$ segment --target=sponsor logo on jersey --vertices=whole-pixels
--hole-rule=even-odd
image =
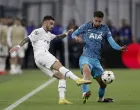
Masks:
[[[98,39],[102,40],[102,32],[98,33],[100,34],[91,33],[89,36],[90,40],[91,38],[94,39]]]

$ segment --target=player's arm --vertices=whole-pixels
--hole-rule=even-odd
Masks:
[[[107,39],[112,48],[116,50],[127,51],[127,46],[126,45],[122,46],[120,46],[116,43],[112,37],[111,35],[110,37],[107,38],[109,39]]]
[[[28,42],[29,41],[29,37],[25,37],[27,38],[24,38],[23,42],[22,40],[20,44],[10,49],[10,53],[13,53],[14,51],[18,51],[20,48],[22,46]]]
[[[88,24],[84,24],[81,26],[72,33],[72,38],[76,40],[78,42],[82,42],[81,36],[80,38],[79,35],[83,34],[85,32],[87,25]]]
[[[112,36],[108,37],[107,39],[112,48],[116,50],[127,51],[127,46],[126,45],[122,46],[122,47],[117,44],[112,37]]]
[[[116,50],[127,51],[127,46],[126,45],[122,46],[119,46],[114,40],[110,31],[108,27],[106,27],[107,31],[107,32],[106,36],[108,41],[112,48]]]
[[[38,30],[34,30],[29,36],[23,39],[23,41],[20,41],[22,42],[18,45],[10,49],[10,53],[15,52],[13,51],[18,51],[20,48],[22,46],[28,42],[31,41],[32,42],[36,40],[40,34]]]
[[[111,35],[110,37],[107,38],[109,39],[107,39],[112,48],[116,50],[121,50],[121,47],[116,43],[112,37]]]
[[[20,47],[27,43],[27,41],[28,43],[30,39],[28,38],[30,37],[26,37],[26,39],[25,37],[23,41],[21,41],[21,43],[19,45]]]
[[[67,30],[69,31],[63,34],[57,35],[56,34],[56,39],[61,39],[65,38],[68,34],[70,34],[75,30],[71,29],[69,30]]]

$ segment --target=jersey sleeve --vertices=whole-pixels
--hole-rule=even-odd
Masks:
[[[81,26],[72,33],[72,38],[76,38],[75,37],[80,35],[84,33],[87,27],[87,24],[84,24]]]
[[[112,37],[113,36],[108,37],[107,39],[112,48],[116,50],[120,50],[121,48],[114,40]]]
[[[55,37],[56,39],[56,35],[51,33],[51,39],[52,41]]]
[[[106,26],[106,39],[108,39],[108,37],[112,36],[110,29],[109,30],[108,26]]]
[[[38,30],[33,30],[35,31],[31,31],[33,32],[28,36],[31,42],[36,41],[39,35],[40,34]]]

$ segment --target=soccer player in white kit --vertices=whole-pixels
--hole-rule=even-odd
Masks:
[[[34,52],[34,56],[36,65],[45,73],[49,76],[51,77],[55,77],[55,78],[59,79],[58,89],[59,93],[59,104],[72,104],[72,103],[65,99],[66,83],[66,82],[65,78],[67,77],[73,79],[78,85],[85,84],[90,84],[91,82],[92,81],[88,80],[81,79],[75,75],[69,70],[62,65],[59,60],[55,57],[48,51],[49,49],[51,40],[55,39],[54,38],[58,39],[62,39],[68,35],[69,34],[73,32],[73,29],[69,30],[68,32],[64,34],[58,35],[57,36],[51,33],[50,32],[54,25],[54,18],[50,16],[45,16],[43,20],[43,24],[41,28],[36,29],[26,38],[18,45],[14,47],[9,51],[12,53],[18,51],[20,48],[22,46],[28,42],[30,40],[32,44]]]

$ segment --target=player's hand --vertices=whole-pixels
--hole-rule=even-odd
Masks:
[[[71,34],[74,30],[75,29],[72,29],[68,30],[67,34]]]
[[[120,50],[123,51],[128,51],[128,47],[125,45],[123,46],[122,46]]]
[[[82,43],[83,41],[83,39],[82,38],[77,36],[77,37],[74,38],[77,42]]]
[[[12,48],[11,48],[9,52],[11,53],[16,52],[20,49],[20,46],[18,45],[16,46]]]

